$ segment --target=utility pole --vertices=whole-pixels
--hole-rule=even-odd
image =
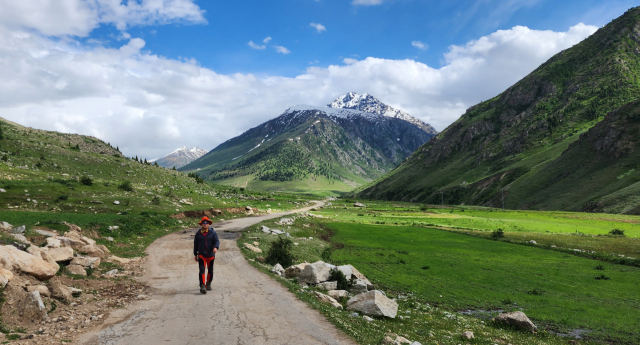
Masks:
[[[504,188],[501,189],[502,193],[502,210],[506,209],[505,208],[504,199]]]

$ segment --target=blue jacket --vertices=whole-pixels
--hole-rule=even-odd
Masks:
[[[193,252],[194,256],[202,255],[204,257],[214,257],[213,248],[219,249],[220,242],[217,234],[211,227],[208,232],[204,235],[201,230],[196,233],[194,240],[194,250]]]

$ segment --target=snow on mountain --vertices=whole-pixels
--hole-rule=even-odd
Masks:
[[[150,162],[157,162],[161,166],[168,168],[176,167],[177,168],[181,167],[205,155],[208,151],[197,147],[189,148],[185,146],[177,149],[163,157],[158,159],[153,160]]]

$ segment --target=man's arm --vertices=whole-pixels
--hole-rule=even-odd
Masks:
[[[196,232],[196,236],[194,238],[194,245],[193,254],[197,259],[198,251],[198,237]]]
[[[214,243],[213,247],[215,248],[214,250],[214,254],[219,249],[220,243],[217,233],[214,229],[213,231],[214,237]]]

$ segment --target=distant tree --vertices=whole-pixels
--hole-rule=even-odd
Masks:
[[[157,162],[157,161],[153,164],[157,167],[159,166]]]
[[[1,125],[0,128],[0,140],[4,139],[3,129]]]

